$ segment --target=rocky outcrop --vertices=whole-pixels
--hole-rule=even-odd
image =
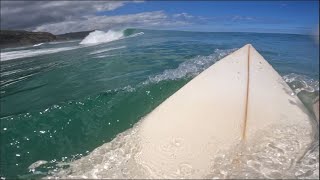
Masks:
[[[0,47],[7,47],[20,46],[36,44],[46,42],[61,40],[65,40],[65,38],[57,36],[47,32],[34,32],[15,30],[1,30],[0,33]]]
[[[85,38],[88,34],[94,31],[93,29],[92,31],[88,31],[74,32],[67,33],[58,35],[57,36],[62,38],[69,39],[81,39]]]

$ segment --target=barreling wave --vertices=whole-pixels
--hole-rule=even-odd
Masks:
[[[92,32],[81,41],[80,44],[85,45],[99,44],[106,43],[118,40],[125,38],[132,37],[134,37],[145,34],[143,32],[135,33],[136,30],[134,29],[126,29],[124,30],[117,31],[113,30],[109,30],[106,32],[98,30]]]

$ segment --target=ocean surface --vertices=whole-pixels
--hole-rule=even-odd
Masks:
[[[167,31],[135,29],[128,29],[124,31],[95,31],[82,40],[43,43],[31,46],[1,49],[0,93],[1,99],[1,129],[1,145],[0,174],[1,178],[71,177],[84,178],[110,177],[117,178],[135,177],[131,174],[137,167],[130,166],[127,162],[134,156],[135,136],[140,120],[168,97],[201,72],[225,56],[250,42],[280,74],[308,108],[319,94],[319,47],[313,36],[288,34],[236,33],[222,33]],[[234,172],[222,157],[220,168],[224,167],[230,171],[212,172],[207,178],[223,177],[228,178],[242,177],[279,178],[319,178],[319,153],[318,134],[315,138],[315,145],[300,159],[291,159],[287,149],[281,149],[286,143],[295,141],[300,131],[296,128],[295,136],[285,137],[272,143],[281,145],[279,152],[268,151],[283,154],[280,164],[275,163],[278,158],[271,159],[261,158],[258,171],[253,168],[248,160],[245,172]],[[285,169],[288,159],[296,164]]]

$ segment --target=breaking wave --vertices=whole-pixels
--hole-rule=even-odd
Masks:
[[[123,37],[123,33],[121,32],[114,31],[110,30],[107,32],[101,31],[95,30],[97,31],[92,32],[81,41],[80,44],[97,44],[109,42],[117,40]]]
[[[98,30],[94,30],[96,31],[92,32],[81,41],[80,44],[87,45],[99,44],[106,43],[118,40],[125,38],[132,37],[134,37],[145,34],[142,32],[137,33],[133,33],[134,31],[135,30],[130,31],[126,30],[119,31],[109,30],[106,32]]]

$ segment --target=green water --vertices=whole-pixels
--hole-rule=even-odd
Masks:
[[[311,37],[299,35],[277,34],[231,33],[206,33],[140,30],[131,29],[125,32],[126,36],[141,32],[145,33],[138,36],[130,37],[107,43],[87,46],[79,45],[80,40],[66,43],[47,43],[37,47],[27,47],[15,49],[1,49],[1,85],[0,89],[1,101],[1,177],[12,178],[19,177],[23,178],[30,177],[33,173],[29,171],[28,166],[39,160],[52,162],[36,170],[38,175],[43,176],[56,167],[54,161],[66,161],[79,158],[112,139],[119,133],[131,127],[167,98],[195,76],[221,58],[247,43],[251,43],[274,67],[280,74],[293,81],[289,83],[293,89],[301,89],[310,96],[309,103],[319,94],[319,55],[318,48]],[[58,52],[49,53],[53,50]]]

